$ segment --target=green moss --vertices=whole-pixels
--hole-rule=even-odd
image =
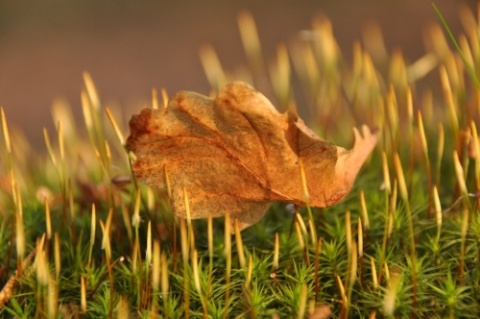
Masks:
[[[347,141],[352,136],[350,127],[365,122],[382,130],[382,140],[360,174],[350,195],[335,207],[299,211],[305,230],[281,202],[274,204],[262,221],[241,233],[241,243],[235,236],[225,235],[223,217],[212,221],[213,237],[209,238],[207,221],[193,221],[189,227],[172,217],[165,194],[136,183],[116,186],[109,181],[117,174],[130,174],[129,161],[121,144],[124,140],[120,129],[115,133],[97,102],[95,89],[89,76],[85,76],[86,86],[83,101],[86,130],[66,144],[61,128],[50,138],[47,156],[37,155],[33,161],[28,147],[16,148],[15,137],[3,121],[4,143],[1,147],[0,242],[0,286],[6,285],[0,299],[2,316],[50,318],[66,316],[133,318],[248,318],[295,317],[305,309],[308,314],[321,304],[330,305],[333,317],[477,317],[480,305],[480,219],[477,207],[480,182],[480,152],[473,154],[478,140],[475,124],[480,117],[476,102],[478,91],[469,85],[464,87],[455,82],[455,72],[465,70],[446,62],[458,54],[450,50],[447,57],[434,51],[426,53],[437,57],[437,69],[444,65],[450,86],[436,92],[432,110],[429,102],[421,103],[422,92],[411,89],[418,85],[428,92],[435,89],[438,80],[408,77],[422,62],[408,64],[397,55],[386,62],[372,60],[366,51],[350,66],[337,51],[322,50],[314,40],[290,48],[295,73],[305,89],[296,93],[291,77],[270,79],[281,105],[291,105],[293,95],[303,93],[310,108],[312,127],[318,127],[331,141]],[[422,114],[428,149],[420,142],[420,124],[412,109]],[[256,69],[251,72],[256,83],[266,83],[266,70]],[[463,173],[455,170],[453,152],[457,153]],[[434,186],[438,191],[442,212],[436,211]],[[478,47],[470,44],[474,61],[480,61]],[[397,153],[404,177],[402,181],[394,160]],[[445,143],[439,142],[439,124],[445,129]],[[276,233],[278,237],[278,266],[274,266]],[[362,210],[360,192],[364,194],[368,222]],[[468,193],[463,195],[459,183],[464,178]],[[400,181],[406,184],[408,199],[401,192]],[[328,25],[321,24],[319,34],[329,33]],[[453,124],[452,109],[462,116]],[[414,105],[411,109],[408,97],[413,90]],[[257,50],[248,54],[253,60],[262,51]],[[216,88],[222,79],[210,78]],[[25,259],[30,252],[35,252],[34,260]],[[9,288],[8,281],[16,282],[14,290]],[[288,94],[279,89],[286,83]],[[246,264],[238,255],[243,250]],[[281,59],[284,69],[289,59]],[[389,80],[380,76],[389,72]],[[11,136],[12,150],[7,146]],[[88,142],[79,136],[89,136]],[[389,88],[393,78],[396,85]]]

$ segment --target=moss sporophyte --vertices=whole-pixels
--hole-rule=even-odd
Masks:
[[[471,71],[480,68],[479,22],[470,10],[462,10],[464,32],[455,38],[447,30],[447,38],[439,25],[427,31],[427,50],[417,61],[407,61],[400,52],[391,53],[382,45],[381,30],[372,27],[369,45],[356,41],[349,61],[341,53],[328,18],[315,19],[312,30],[300,33],[298,41],[279,45],[276,59],[265,61],[253,16],[243,12],[239,17],[241,39],[248,61],[248,77],[221,68],[220,58],[211,45],[201,49],[201,60],[213,92],[210,97],[185,92],[170,98],[165,90],[152,90],[152,107],[135,120],[133,133],[123,126],[122,111],[114,106],[104,107],[92,78],[85,72],[81,97],[84,128],[79,128],[66,104],[57,104],[53,110],[55,130],[44,129],[46,154],[36,154],[7,120],[8,115],[1,109],[0,184],[0,316],[28,318],[86,317],[99,318],[348,318],[421,317],[476,318],[480,312],[480,239],[480,219],[477,208],[480,187],[479,94]],[[171,158],[180,144],[191,153],[181,159]],[[196,175],[198,167],[216,173],[222,164],[221,175]],[[239,106],[247,97],[255,101],[248,113]],[[347,153],[327,141],[335,141],[335,145],[353,145],[354,153]],[[152,144],[152,150],[140,146],[141,134]],[[362,129],[352,132],[352,128],[365,124],[378,130]],[[240,78],[249,80],[249,85],[238,83],[222,88]],[[210,143],[208,147],[195,144],[201,140]],[[169,122],[159,118],[169,112]],[[456,41],[450,49],[448,36]],[[196,177],[186,182],[178,177]]]

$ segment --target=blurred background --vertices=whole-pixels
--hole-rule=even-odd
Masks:
[[[413,62],[425,53],[424,41],[425,31],[430,25],[439,21],[430,1],[422,0],[338,0],[260,1],[256,0],[212,1],[100,1],[96,0],[48,1],[18,1],[2,0],[0,4],[0,105],[4,107],[10,126],[20,128],[36,149],[44,150],[42,127],[53,128],[50,109],[56,99],[67,100],[77,117],[81,117],[80,93],[83,86],[82,72],[88,71],[94,80],[104,105],[120,105],[125,113],[124,126],[132,113],[149,103],[152,88],[165,88],[170,95],[179,90],[191,90],[206,94],[210,91],[199,57],[199,48],[210,43],[216,50],[225,69],[232,70],[247,65],[238,29],[237,16],[243,10],[249,11],[254,17],[262,45],[264,57],[267,61],[275,58],[278,43],[288,43],[302,31],[309,29],[314,16],[323,15],[330,19],[334,34],[346,61],[350,61],[353,41],[361,39],[366,26],[373,22],[381,27],[388,52],[400,47],[407,61]],[[440,0],[435,2],[444,15],[456,35],[462,28],[458,13],[461,6],[468,6],[476,12],[477,1]]]

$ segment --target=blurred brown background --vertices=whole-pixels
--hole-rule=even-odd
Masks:
[[[287,42],[302,30],[310,28],[312,18],[318,14],[324,14],[331,20],[335,35],[343,53],[348,57],[353,41],[361,38],[363,26],[370,21],[376,21],[382,28],[388,50],[401,47],[407,60],[414,61],[424,53],[423,38],[425,28],[438,20],[429,0],[337,0],[261,1],[257,0],[211,1],[92,1],[11,1],[0,1],[0,103],[5,109],[10,125],[21,128],[37,149],[43,150],[42,127],[53,128],[50,110],[53,100],[59,97],[67,99],[74,109],[76,116],[81,117],[80,98],[83,70],[91,73],[104,103],[117,103],[130,113],[144,105],[150,98],[151,89],[165,87],[170,94],[183,89],[209,93],[209,88],[198,57],[198,49],[204,44],[213,44],[225,68],[230,69],[246,64],[237,27],[237,15],[242,10],[249,10],[255,19],[263,47],[263,52],[267,60],[274,58],[278,42]],[[458,15],[459,6],[466,5],[476,10],[477,1],[440,0],[436,2],[456,34],[461,31],[461,25]]]

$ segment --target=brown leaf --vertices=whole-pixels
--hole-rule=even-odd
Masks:
[[[306,200],[302,184],[300,161],[304,169],[309,196],[309,204],[314,207],[323,207],[335,204],[348,194],[360,168],[376,144],[378,136],[363,126],[363,136],[355,128],[355,147],[349,151],[321,139],[305,125],[303,121],[291,112],[280,114],[264,96],[245,83],[235,82],[226,86],[215,99],[191,92],[179,92],[169,102],[167,108],[157,110],[145,109],[138,115],[133,116],[130,122],[131,133],[127,141],[127,148],[135,154],[137,159],[133,166],[135,176],[146,183],[163,189],[167,188],[166,175],[170,183],[172,208],[178,216],[185,217],[185,207],[184,188],[188,195],[192,218],[206,218],[209,213],[215,218],[230,213],[232,220],[237,219],[241,230],[259,221],[272,202],[277,201],[306,205]]]

